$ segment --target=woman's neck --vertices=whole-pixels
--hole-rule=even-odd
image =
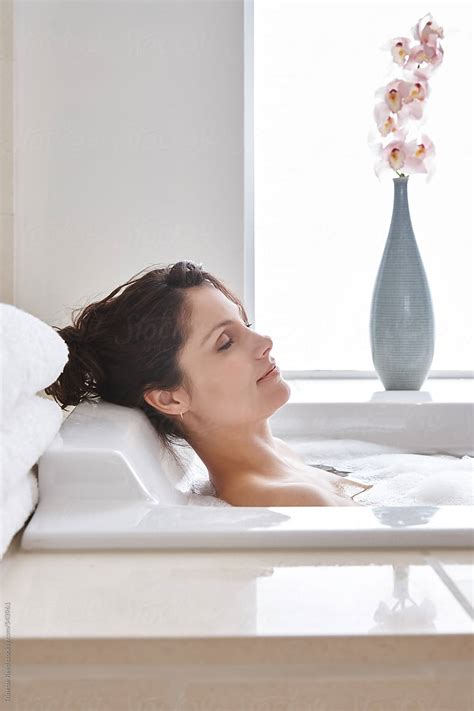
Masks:
[[[290,475],[296,471],[295,463],[286,456],[278,440],[273,437],[267,423],[264,428],[247,437],[237,437],[234,432],[230,437],[215,436],[215,438],[189,442],[208,470],[209,476],[217,492],[228,489],[244,477],[254,474],[271,477]]]

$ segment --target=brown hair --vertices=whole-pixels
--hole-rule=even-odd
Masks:
[[[166,450],[177,460],[172,444],[180,444],[179,440],[187,440],[180,421],[156,410],[144,400],[144,393],[153,389],[173,390],[183,386],[190,392],[190,384],[178,362],[178,356],[190,334],[191,307],[183,290],[210,283],[238,306],[243,319],[247,322],[247,314],[240,300],[227,289],[221,281],[191,261],[182,261],[163,267],[147,267],[99,301],[89,304],[77,315],[77,309],[72,312],[72,324],[63,328],[53,326],[69,347],[69,359],[57,380],[45,389],[62,408],[97,399],[128,407],[141,409],[148,417]]]

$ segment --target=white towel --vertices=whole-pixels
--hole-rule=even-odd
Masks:
[[[63,420],[63,414],[61,408],[54,401],[35,395],[22,395],[18,400],[9,417],[4,421],[3,426],[0,430],[0,483],[6,494],[14,487],[20,476],[29,470],[38,460],[41,455],[49,446],[59,430]]]
[[[31,513],[35,508],[38,502],[38,487],[37,478],[33,470],[29,470],[27,473],[22,475],[16,484],[9,492],[6,496],[2,496],[0,503],[2,515],[1,514],[0,537],[0,559],[2,558],[15,534],[22,528]]]
[[[68,359],[68,349],[66,343],[52,327],[30,314],[9,304],[0,303],[0,508],[1,520],[0,558],[4,553],[11,540],[34,510],[38,501],[38,487],[37,478],[31,469],[55,437],[63,421],[62,409],[53,401],[35,394],[55,381],[62,371]]]
[[[62,371],[68,359],[68,348],[65,342],[53,328],[34,316],[10,304],[0,303],[0,388],[1,398],[0,425],[8,418],[12,409],[22,394],[33,395],[55,381]]]

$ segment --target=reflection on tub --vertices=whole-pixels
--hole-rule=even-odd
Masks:
[[[416,507],[372,507],[372,512],[382,524],[396,528],[418,525],[424,525],[429,522],[436,511],[438,511],[439,507],[422,506]]]

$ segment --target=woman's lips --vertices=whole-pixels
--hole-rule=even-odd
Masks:
[[[280,373],[279,369],[277,366],[273,366],[275,367],[263,377],[258,380],[257,383],[262,382],[273,377],[274,377]]]

